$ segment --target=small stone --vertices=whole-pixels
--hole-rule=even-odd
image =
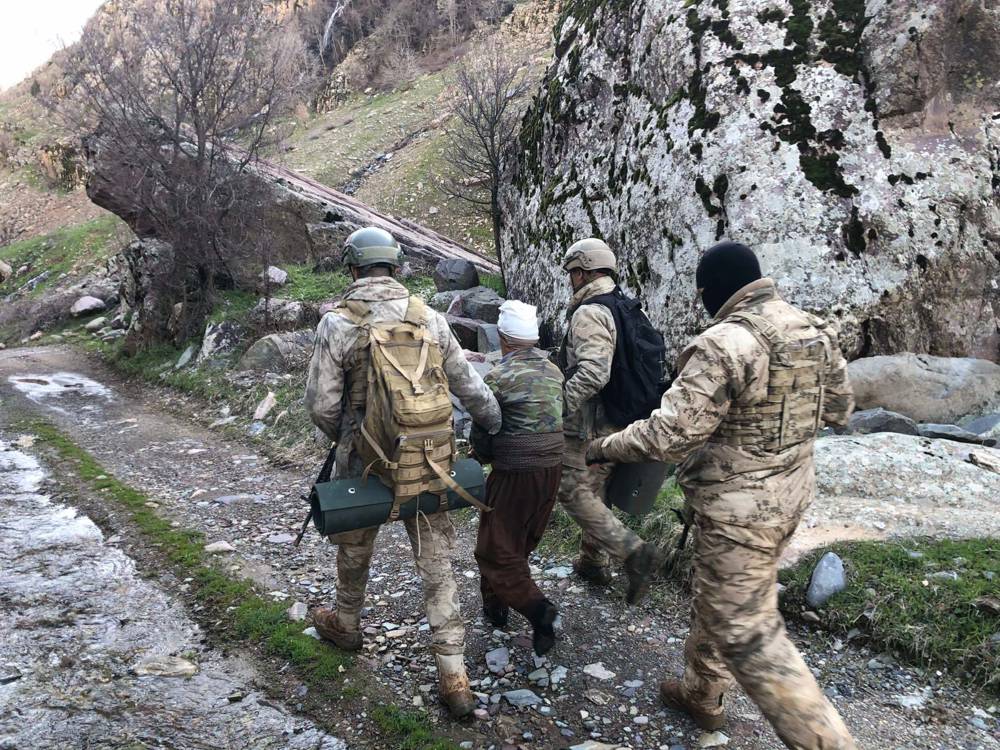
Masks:
[[[74,317],[80,317],[90,314],[104,311],[106,307],[105,303],[101,300],[92,296],[83,296],[76,301],[70,308],[70,314]]]
[[[541,680],[546,680],[549,678],[549,674],[547,670],[543,669],[538,669],[528,674],[528,680],[532,682],[537,682]]]
[[[191,677],[198,673],[198,666],[192,662],[179,657],[169,656],[154,656],[144,660],[134,667],[134,673],[141,676],[180,677]]]
[[[495,674],[502,675],[505,671],[510,661],[510,653],[508,647],[500,647],[487,652],[486,657],[486,662],[489,670]]]
[[[524,707],[537,705],[542,703],[542,699],[532,691],[525,689],[520,689],[503,693],[503,697],[507,702],[516,707]]]
[[[730,738],[726,734],[716,731],[718,732],[706,733],[702,734],[699,738],[698,743],[698,748],[709,748],[727,746]]]
[[[317,640],[322,640],[322,637],[318,633],[315,627],[310,626],[303,631],[303,635],[313,638]]]
[[[274,266],[269,266],[260,276],[262,282],[271,286],[284,286],[288,280],[288,274],[283,270]]]
[[[277,404],[275,393],[269,391],[267,395],[258,405],[253,418],[257,422],[264,420]]]
[[[841,592],[846,588],[847,584],[843,561],[839,556],[832,552],[826,552],[819,561],[813,570],[806,596],[806,600],[810,607],[815,608],[821,607],[835,594]]]
[[[306,604],[302,602],[295,602],[292,606],[287,609],[286,613],[290,620],[295,621],[304,621],[308,613],[308,608]]]
[[[554,686],[560,684],[566,679],[568,672],[567,668],[563,666],[557,666],[551,671],[549,679],[551,684]]]
[[[192,360],[196,352],[196,347],[193,345],[189,345],[184,351],[174,366],[174,370],[180,370],[189,364]]]
[[[204,549],[209,553],[222,553],[235,552],[236,548],[227,541],[219,541],[206,545]]]
[[[585,666],[583,670],[584,673],[600,680],[608,680],[612,679],[616,676],[615,673],[605,668],[602,662],[598,662]]]
[[[480,721],[484,721],[489,719],[489,713],[486,709],[478,708],[474,710],[473,714],[476,719]]]
[[[294,541],[296,537],[295,535],[288,533],[273,534],[267,538],[268,543],[275,544],[288,544]]]
[[[105,327],[108,318],[102,316],[92,320],[85,325],[84,329],[89,332],[95,332]]]
[[[819,623],[821,619],[818,614],[812,611],[808,610],[802,613],[802,619],[808,622],[815,623]]]
[[[633,723],[637,725],[647,725],[649,722],[649,716],[640,715],[633,718]]]

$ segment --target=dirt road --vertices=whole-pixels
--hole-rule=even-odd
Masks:
[[[681,669],[687,602],[681,595],[665,590],[654,605],[626,609],[620,585],[607,594],[581,586],[569,575],[568,560],[535,559],[545,590],[562,608],[562,640],[544,663],[532,658],[527,623],[517,620],[509,633],[493,632],[479,618],[478,580],[471,551],[475,520],[458,518],[459,544],[453,560],[469,625],[467,659],[475,690],[480,691],[486,716],[457,727],[438,708],[419,584],[408,541],[397,525],[383,528],[372,569],[368,606],[363,617],[367,646],[358,668],[369,671],[404,706],[425,706],[442,733],[481,748],[521,745],[530,748],[561,748],[597,741],[590,747],[695,748],[704,738],[685,718],[661,708],[656,697],[656,681]],[[20,416],[37,414],[59,425],[121,480],[145,492],[159,506],[158,512],[186,527],[202,530],[210,541],[228,541],[236,550],[226,561],[237,573],[252,577],[275,600],[313,604],[330,602],[335,590],[334,549],[311,533],[298,550],[290,545],[305,510],[299,498],[316,467],[292,471],[275,468],[253,450],[200,427],[184,415],[168,412],[150,390],[124,383],[99,364],[65,348],[0,351],[0,430]],[[827,635],[793,629],[794,638],[859,742],[866,750],[986,750],[1000,747],[1000,732],[988,701],[945,679],[898,666],[861,646],[845,645]],[[744,750],[782,747],[753,705],[738,693],[730,704],[729,747]],[[367,747],[364,710],[344,716],[336,731],[352,747]],[[531,690],[540,702],[532,707],[513,707],[504,694],[517,689]],[[487,669],[486,652],[506,647],[510,664],[498,674]]]

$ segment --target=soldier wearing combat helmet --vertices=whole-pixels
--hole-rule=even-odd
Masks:
[[[726,722],[723,697],[735,679],[758,705],[786,746],[801,750],[854,750],[854,743],[840,716],[818,687],[815,678],[787,636],[777,605],[777,563],[814,495],[813,441],[822,424],[845,425],[853,408],[853,399],[835,327],[782,301],[771,279],[762,278],[756,255],[745,246],[727,241],[708,250],[698,266],[697,286],[705,307],[714,318],[710,327],[687,347],[677,364],[680,373],[652,416],[591,444],[587,461],[684,461],[677,472],[695,532],[692,622],[685,649],[686,665],[683,679],[661,682],[660,697],[666,705],[686,712],[705,730],[716,730]]]
[[[336,478],[360,477],[365,468],[357,452],[357,438],[364,419],[368,383],[369,341],[358,321],[376,324],[416,321],[425,326],[440,349],[449,388],[486,432],[493,434],[501,428],[501,412],[494,395],[466,360],[444,317],[427,308],[393,277],[403,258],[399,245],[388,232],[375,227],[355,231],[347,240],[343,260],[354,280],[345,292],[343,301],[320,321],[309,371],[305,403],[312,420],[336,445]],[[470,690],[464,663],[464,626],[459,607],[457,589],[450,558],[455,536],[454,528],[446,512],[404,520],[421,579],[439,680],[439,695],[455,716],[463,716],[475,709],[476,699]],[[318,633],[344,650],[359,650],[363,644],[360,623],[369,571],[379,527],[332,535],[329,540],[337,546],[337,608],[318,608],[312,614]]]
[[[595,300],[609,298],[616,290],[617,258],[608,245],[601,240],[592,238],[579,241],[570,247],[564,258],[563,269],[568,272],[573,291],[569,312],[569,324],[560,357],[566,380],[564,388],[564,425],[566,449],[558,501],[582,529],[581,552],[572,565],[579,576],[593,583],[607,585],[611,579],[609,554],[624,562],[629,581],[628,600],[632,604],[643,595],[660,559],[656,551],[618,520],[605,502],[605,488],[614,467],[610,464],[588,467],[585,462],[585,452],[589,440],[609,435],[623,425],[614,426],[608,418],[601,395],[610,382],[619,333],[612,310]]]

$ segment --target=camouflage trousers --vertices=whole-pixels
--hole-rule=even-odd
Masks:
[[[686,667],[683,682],[687,696],[706,711],[717,712],[734,678],[755,702],[786,746],[798,750],[855,750],[855,745],[839,714],[820,689],[809,668],[787,636],[777,602],[777,569],[779,557],[795,530],[797,522],[777,527],[749,528],[720,523],[699,514],[695,518],[695,554],[692,573],[693,601],[691,630],[685,646]]]
[[[439,513],[428,516],[421,514],[404,522],[422,583],[426,613],[431,630],[432,650],[437,656],[460,655],[464,653],[465,626],[461,614],[457,587],[452,568],[451,555],[455,540],[455,530],[447,513]],[[360,628],[361,610],[364,604],[369,571],[380,526],[330,536],[329,541],[338,545],[337,562],[337,615],[341,625],[347,630],[356,631]]]
[[[600,464],[587,467],[583,461],[583,453],[586,444],[576,440],[567,439],[566,456],[558,497],[559,502],[567,513],[582,528],[580,563],[603,567],[610,565],[609,554],[622,561],[642,544],[642,540],[622,523],[605,503],[606,486],[615,464]]]

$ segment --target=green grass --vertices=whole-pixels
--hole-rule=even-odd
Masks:
[[[232,640],[252,644],[270,657],[286,662],[315,695],[334,702],[343,696],[356,697],[357,691],[342,685],[343,677],[353,664],[351,657],[326,643],[303,634],[304,624],[287,620],[286,605],[269,602],[260,597],[251,583],[213,565],[204,549],[206,539],[201,532],[175,527],[147,505],[150,501],[146,495],[117,480],[87,452],[56,427],[44,421],[31,421],[18,426],[32,433],[58,456],[62,472],[74,475],[91,489],[128,512],[131,521],[150,543],[165,554],[178,578],[191,578],[194,598],[211,612],[232,635]],[[374,722],[385,734],[391,748],[402,750],[457,750],[456,743],[435,736],[425,712],[404,711],[393,704],[383,703],[371,713]]]
[[[1000,616],[993,607],[1000,607],[1000,541],[995,539],[945,540],[916,539],[903,541],[837,543],[828,548],[844,559],[849,588],[833,597],[819,612],[825,627],[841,633],[856,627],[868,635],[874,647],[894,651],[919,665],[960,673],[1000,694],[1000,644],[990,641],[1000,630]],[[792,615],[805,608],[805,594],[815,563],[826,549],[807,554],[794,568],[781,572],[781,581],[787,586],[782,607]],[[959,573],[958,581],[934,577],[934,573],[951,572]]]
[[[96,265],[109,256],[121,222],[116,217],[106,216],[75,226],[61,229],[48,235],[20,241],[0,248],[0,258],[16,271],[26,264],[30,269],[28,273],[8,280],[0,285],[0,296],[14,292],[28,280],[44,272],[49,272],[48,278],[34,289],[29,296],[36,297],[56,283],[61,275],[72,271],[79,262],[85,261],[88,266]]]
[[[372,718],[392,742],[394,746],[402,750],[457,750],[458,745],[450,740],[436,737],[428,724],[425,713],[413,711],[405,711],[394,705],[380,705],[371,712]]]
[[[243,321],[256,304],[260,296],[247,290],[234,289],[218,292],[218,301],[215,308],[209,318],[208,323],[218,323],[228,320]]]
[[[507,289],[504,279],[498,274],[494,274],[480,271],[480,284],[494,290],[502,297],[507,298]]]
[[[351,278],[345,272],[314,273],[310,266],[300,265],[289,265],[281,267],[288,273],[288,281],[285,286],[274,290],[272,294],[274,297],[314,303],[328,301],[344,291],[351,284]]]

